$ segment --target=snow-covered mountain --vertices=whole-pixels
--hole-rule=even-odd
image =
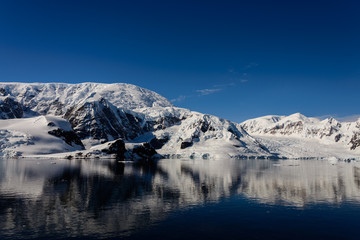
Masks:
[[[2,119],[28,117],[43,115],[53,115],[60,116],[70,121],[72,126],[76,132],[82,139],[87,138],[92,138],[103,142],[116,139],[120,137],[127,139],[134,138],[140,133],[138,129],[140,126],[132,110],[141,108],[164,107],[173,106],[168,100],[156,93],[130,84],[119,83],[115,84],[84,83],[78,84],[36,83],[29,84],[19,83],[4,83],[0,85],[0,107]]]
[[[359,154],[360,146],[360,119],[354,122],[340,122],[333,118],[329,118],[322,120],[315,118],[309,118],[298,113],[288,116],[280,116],[272,115],[248,120],[240,124],[247,132],[253,136],[260,142],[269,148],[288,156],[292,154],[288,152],[293,152],[293,157],[308,157],[312,155],[316,155],[316,151],[320,155],[332,155],[336,152],[338,153],[334,155],[349,154]]]
[[[213,156],[220,158],[225,156],[236,157],[276,157],[252,137],[241,127],[230,121],[226,120],[210,115],[173,107],[149,112],[148,108],[141,112],[149,119],[146,121],[152,123],[152,131],[149,132],[135,139],[135,141],[147,141],[162,154],[166,156],[177,157],[200,157],[205,158]]]
[[[152,91],[128,84],[108,84],[88,83],[76,84],[36,83],[29,84],[21,83],[2,83],[0,87],[0,106],[2,122],[18,119],[31,119],[41,116],[55,116],[69,122],[73,132],[87,148],[84,153],[92,153],[99,150],[97,145],[118,139],[139,144],[143,142],[147,142],[160,153],[165,156],[182,157],[199,157],[206,158],[224,154],[233,157],[276,157],[242,129],[232,122],[212,116],[174,107],[167,99]],[[18,152],[12,151],[12,155],[28,155],[28,151],[22,151],[22,147],[17,146]],[[34,136],[22,129],[21,134],[28,136]],[[66,152],[74,150],[63,146],[62,150]],[[1,151],[7,151],[8,147],[4,147]],[[23,140],[25,145],[31,142]],[[60,149],[52,152],[59,153]],[[50,153],[44,150],[44,154]],[[29,126],[26,122],[25,126]]]
[[[55,153],[59,156],[81,156],[100,155],[107,152],[115,144],[117,149],[122,149],[119,156],[131,157],[157,153],[169,157],[184,157],[219,158],[226,157],[245,158],[252,157],[261,158],[333,156],[334,151],[310,151],[314,146],[331,145],[331,148],[336,148],[336,153],[345,153],[352,157],[358,153],[360,148],[360,120],[356,122],[340,123],[334,119],[320,120],[297,114],[289,116],[268,116],[251,120],[238,124],[213,116],[175,107],[167,99],[152,91],[129,84],[120,83],[116,84],[85,83],[77,84],[40,83],[0,83],[0,127],[2,135],[0,153],[5,156],[25,156]],[[46,139],[52,139],[52,145],[44,146]],[[310,147],[301,146],[307,138]],[[292,138],[291,143],[283,138]]]

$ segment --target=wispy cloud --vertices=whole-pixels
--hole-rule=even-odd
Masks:
[[[174,103],[176,102],[180,102],[190,98],[199,97],[205,96],[213,94],[217,92],[223,91],[230,87],[236,86],[236,82],[228,82],[230,83],[214,84],[212,88],[208,88],[195,90],[195,92],[198,94],[186,95],[181,95],[176,98],[169,100]],[[243,82],[243,81],[244,80],[240,81]]]
[[[243,83],[248,82],[248,80],[246,79],[240,79],[240,82]]]
[[[221,88],[215,88],[211,89],[204,89],[196,90],[196,92],[200,93],[200,96],[203,96],[212,94],[216,92],[218,92],[222,90]]]
[[[181,95],[176,98],[174,99],[171,99],[171,102],[179,102],[183,101],[187,98],[190,97],[185,95]]]
[[[315,116],[313,117],[321,120],[322,120],[333,117],[333,118],[337,119],[338,118],[334,115],[323,115],[319,116]]]
[[[360,117],[360,115],[356,114],[357,115],[352,115],[340,117],[339,116],[335,114],[336,115],[328,115],[316,116],[314,117],[322,120],[333,117],[334,118],[339,121],[342,122],[352,122],[357,121]]]
[[[347,116],[336,118],[340,121],[347,122],[352,122],[357,121],[360,117],[360,115],[349,115],[351,116]]]
[[[231,83],[217,84],[213,85],[214,88],[222,88],[234,86],[237,84],[234,82],[229,82]]]

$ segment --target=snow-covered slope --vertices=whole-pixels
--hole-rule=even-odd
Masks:
[[[73,131],[69,123],[65,120],[58,117],[48,115],[46,116],[42,116],[30,118],[0,120],[0,156],[6,157],[23,156],[27,156],[39,154],[46,154],[79,150],[84,149],[84,147],[78,137]]]
[[[248,133],[254,136],[257,140],[263,144],[271,151],[277,152],[286,157],[304,157],[327,156],[358,156],[360,152],[360,119],[355,122],[340,122],[333,118],[329,118],[324,120],[320,120],[316,118],[309,118],[297,113],[289,116],[276,116],[272,115],[248,120],[240,124]]]

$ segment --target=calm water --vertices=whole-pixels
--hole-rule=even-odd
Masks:
[[[352,162],[343,162],[335,163],[322,160],[212,160],[163,160],[150,164],[139,164],[100,160],[54,160],[0,159],[0,239],[203,239],[360,239],[360,163]]]

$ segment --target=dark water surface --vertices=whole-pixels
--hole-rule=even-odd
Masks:
[[[60,160],[0,159],[0,239],[360,239],[360,162],[331,162],[324,160],[187,160],[181,159],[161,160],[155,163],[140,164],[119,162],[107,160]]]

